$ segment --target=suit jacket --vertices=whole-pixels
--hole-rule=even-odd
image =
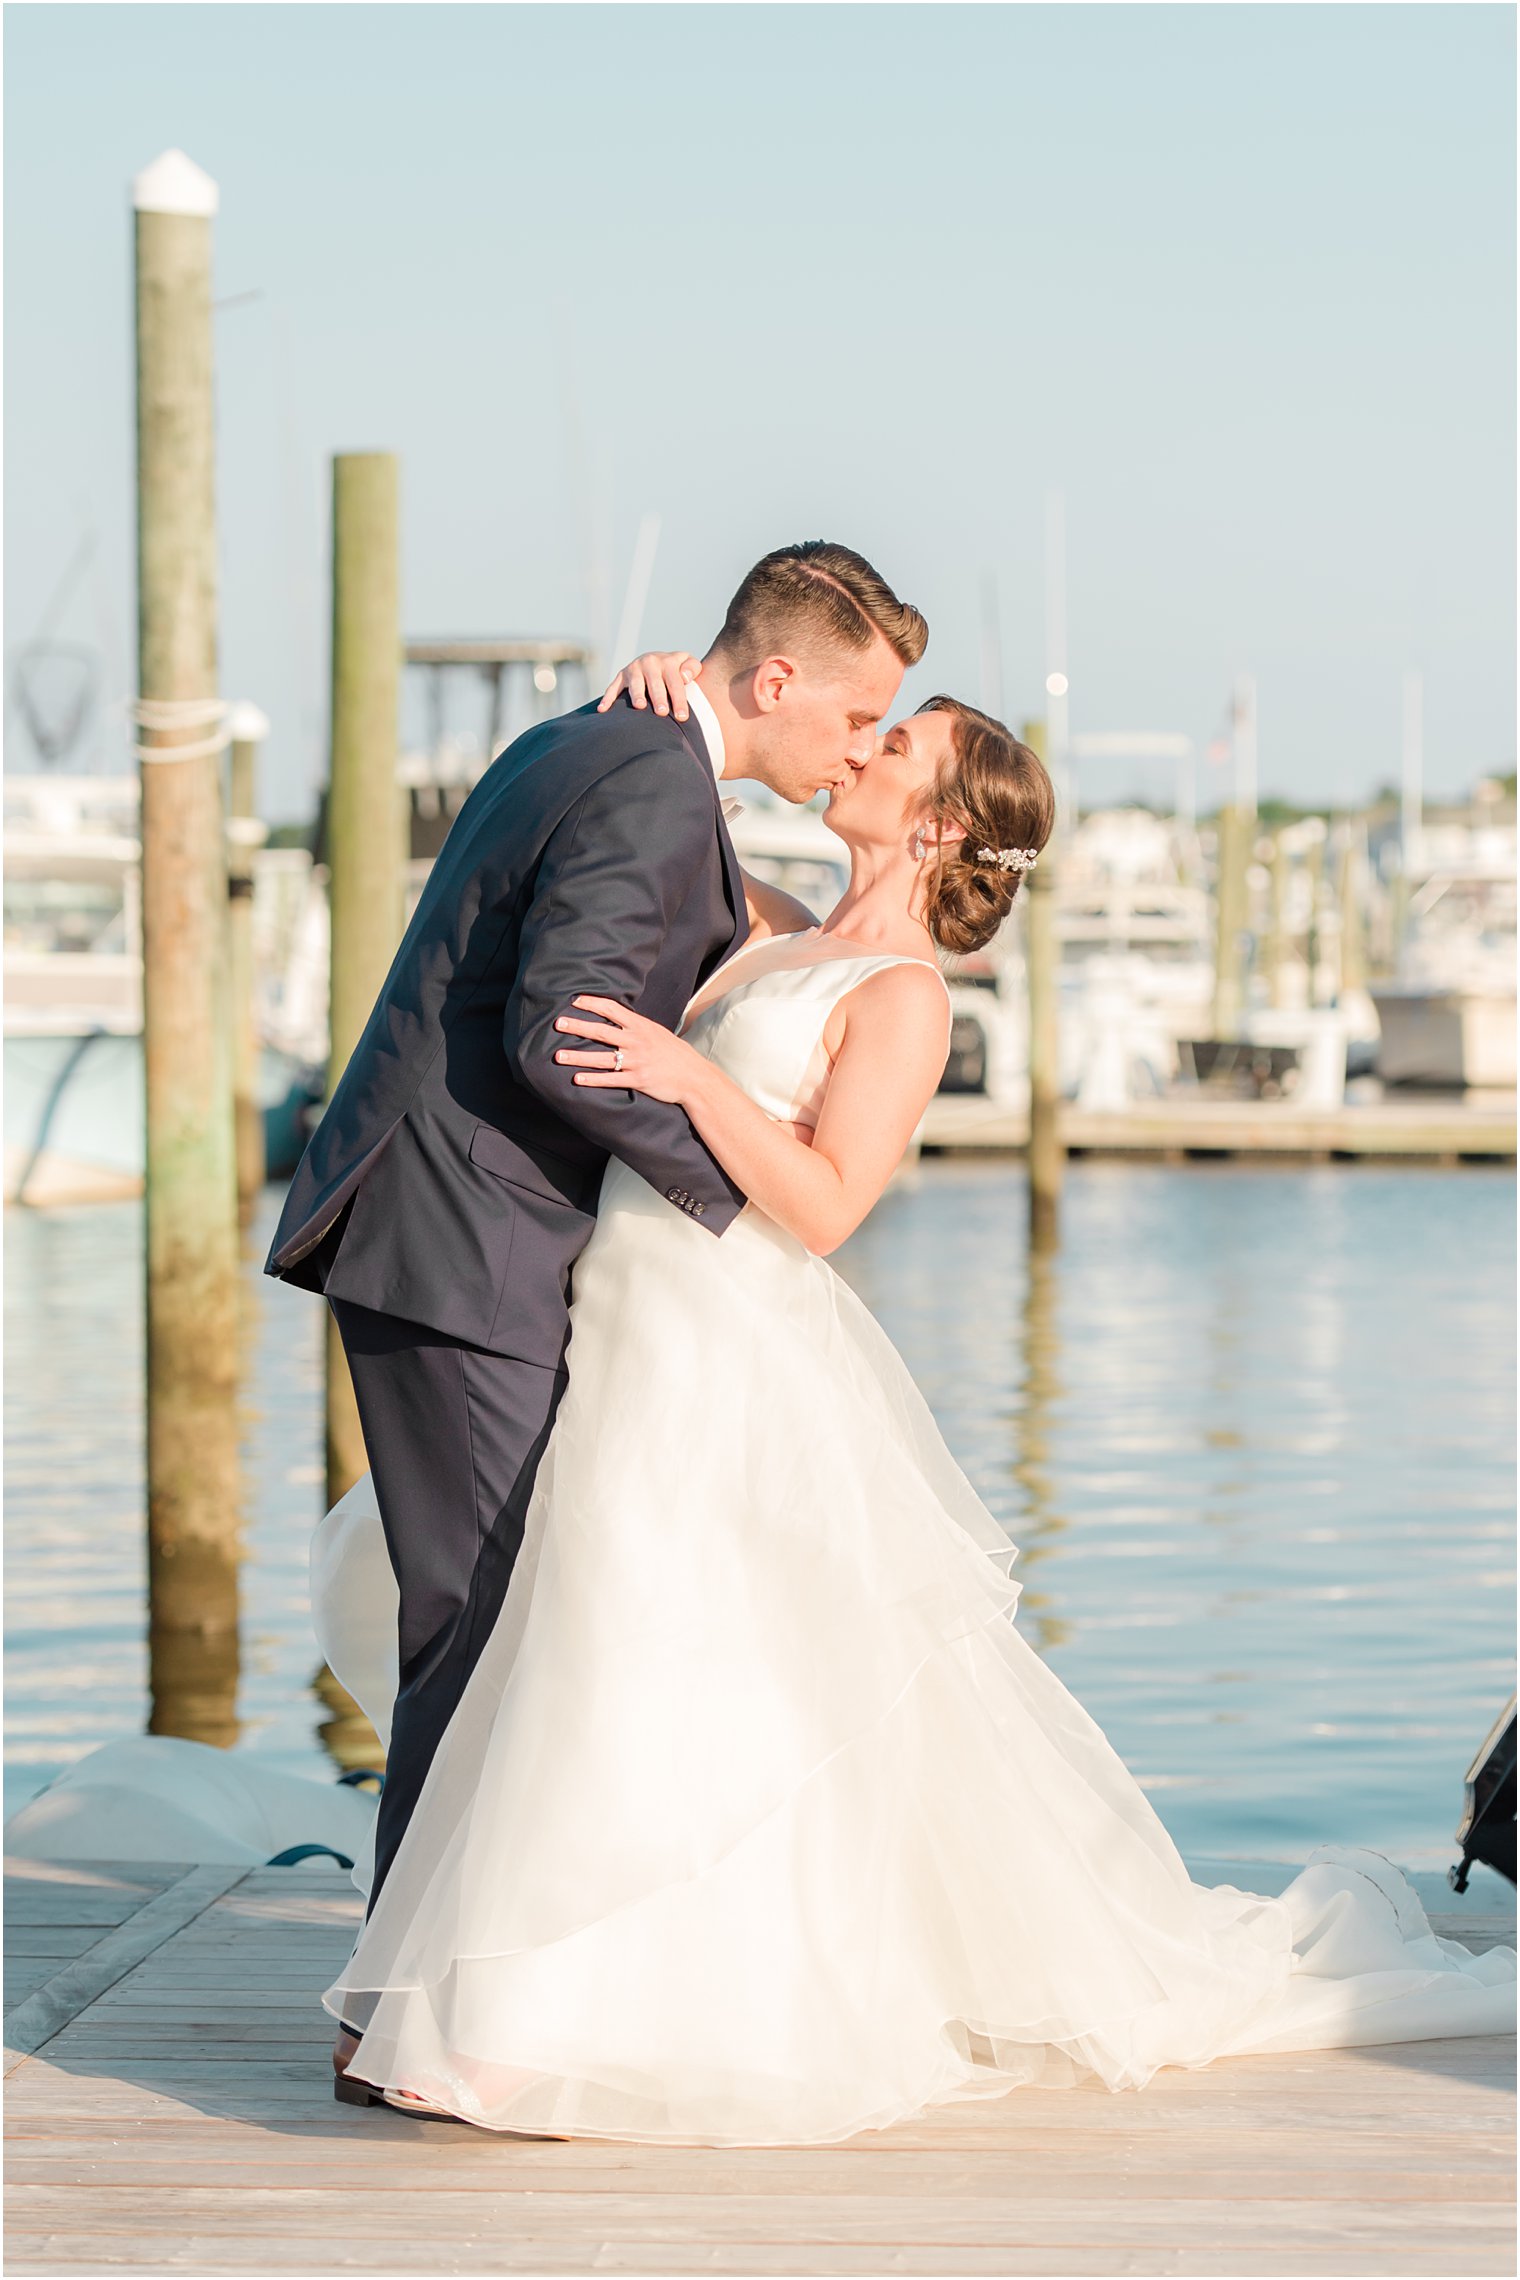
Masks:
[[[745,1202],[677,1107],[619,1089],[578,1089],[552,1055],[568,1041],[553,1022],[584,991],[611,997],[672,1028],[702,981],[747,935],[742,882],[699,727],[633,710],[624,699],[603,716],[592,705],[524,733],[487,770],[454,821],[368,1022],[292,1180],[265,1270],[282,1279],[437,1329],[472,1346],[553,1366],[564,1350],[570,1268],[592,1230],[604,1164],[615,1153],[701,1226],[721,1235]]]

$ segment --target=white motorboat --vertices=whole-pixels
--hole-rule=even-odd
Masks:
[[[7,776],[5,787],[4,908],[4,1200],[38,1205],[109,1201],[138,1195],[143,1183],[145,1128],[142,1034],[141,861],[137,775],[96,777],[40,774]],[[301,1140],[296,1108],[307,1090],[307,1053],[327,1015],[323,999],[319,1020],[265,1023],[261,1075],[271,1169],[289,1168]],[[287,851],[260,850],[255,857],[255,936],[262,912],[268,937]],[[260,992],[278,1001],[286,986],[276,987],[265,965]],[[300,885],[294,900],[304,913],[310,897]],[[309,857],[296,853],[293,863],[310,873]]]
[[[1450,858],[1429,869],[1410,899],[1396,977],[1370,989],[1381,1027],[1377,1069],[1384,1082],[1470,1088],[1513,1088],[1516,1083],[1516,873],[1514,833],[1507,834],[1508,845],[1466,854],[1453,849]]]
[[[1196,880],[1200,866],[1197,844],[1176,822],[1137,808],[1097,810],[1082,819],[1061,862],[1056,917],[1060,955],[1062,1088],[1089,1107],[1122,1107],[1129,1099],[1159,1094],[1179,1073],[1179,1041],[1199,1035],[1212,1019],[1214,950],[1208,897]]]
[[[828,829],[817,809],[789,806],[778,801],[752,799],[747,790],[740,812],[730,819],[730,834],[741,864],[753,877],[793,895],[821,920],[837,902],[849,883],[849,858],[841,841]]]
[[[4,916],[4,1174],[6,1199],[36,1202],[104,1200],[140,1191],[143,1165],[142,985],[137,787],[133,777],[8,776],[5,789]]]

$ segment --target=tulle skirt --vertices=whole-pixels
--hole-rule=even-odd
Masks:
[[[1194,1885],[1151,1806],[1091,1720],[1017,1632],[1012,1547],[950,1458],[923,1400],[882,1330],[833,1272],[751,1209],[717,1242],[614,1164],[597,1229],[576,1271],[568,1390],[542,1467],[505,1608],[447,1732],[377,1905],[327,2006],[365,2031],[352,2070],[496,2129],[705,2144],[826,2143],[953,2101],[1095,2076],[1116,2091],[1220,2055],[1499,2031],[1514,2024],[1514,1953],[1475,1956],[1433,1935],[1407,1882],[1376,1854],[1324,1851],[1278,1899]],[[363,1497],[334,1515],[315,1564],[319,1623],[335,1641],[385,1555]]]

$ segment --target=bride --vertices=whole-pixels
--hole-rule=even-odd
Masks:
[[[680,1105],[751,1203],[717,1243],[614,1158],[592,1238],[574,1270],[569,1379],[502,1614],[444,1738],[395,1861],[327,2008],[363,2031],[339,2092],[444,2112],[499,2131],[704,2144],[828,2143],[954,2101],[1095,2076],[1116,2091],[1221,2055],[1501,2031],[1514,2023],[1514,1954],[1471,1955],[1432,1934],[1408,1883],[1377,1855],[1324,1849],[1278,1899],[1195,1885],[1146,1798],[1093,1723],[1015,1628],[1014,1550],[953,1462],[915,1385],[875,1321],[824,1261],[880,1196],[938,1082],[947,1049],[948,997],[934,955],[989,941],[1053,826],[1053,795],[1039,760],[994,720],[943,696],[894,726],[829,803],[826,819],[851,854],[850,886],[822,925],[775,889],[752,884],[751,936],[690,1004],[679,1037],[601,998],[579,998],[558,1056],[580,1085],[630,1087]],[[339,1599],[385,1560],[376,1523],[328,1542],[314,1564],[319,1631],[341,1629]],[[683,658],[642,659],[632,693],[684,712]]]

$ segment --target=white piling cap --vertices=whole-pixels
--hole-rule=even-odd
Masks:
[[[270,730],[270,721],[257,705],[245,700],[237,702],[231,707],[226,724],[231,741],[238,743],[256,743],[266,739]]]
[[[136,211],[211,217],[217,212],[219,192],[216,182],[178,148],[170,148],[135,177],[132,187],[133,204]]]

